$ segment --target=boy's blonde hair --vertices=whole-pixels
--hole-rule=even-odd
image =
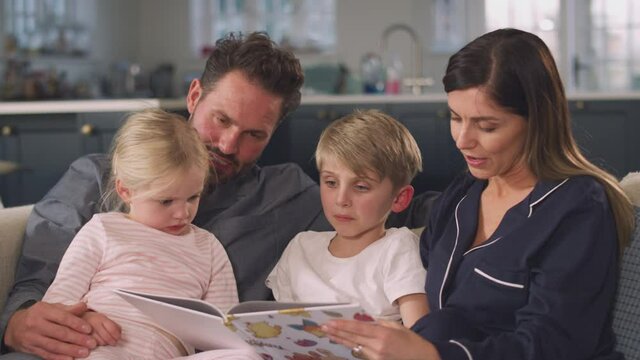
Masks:
[[[209,156],[206,148],[195,129],[189,124],[183,116],[158,109],[147,109],[129,115],[126,121],[116,134],[111,145],[111,171],[108,190],[103,199],[103,206],[105,210],[122,209],[122,204],[119,198],[115,193],[115,183],[118,178],[127,188],[136,192],[136,196],[146,195],[151,196],[155,193],[170,185],[182,174],[194,167],[201,169],[205,175],[205,183],[209,172]],[[148,189],[152,182],[161,186]]]
[[[363,175],[368,171],[372,171],[378,175],[380,179],[389,178],[396,189],[409,184],[418,172],[422,170],[422,160],[420,150],[415,140],[406,127],[392,117],[378,110],[357,110],[352,113],[333,122],[322,133],[315,154],[317,169],[322,170],[323,163],[327,158],[334,157],[358,175]]]

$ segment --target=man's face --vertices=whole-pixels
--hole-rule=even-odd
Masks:
[[[263,89],[258,85],[251,83],[245,75],[239,71],[232,71],[221,78],[207,95],[203,95],[203,90],[199,80],[192,81],[187,98],[187,104],[192,126],[196,129],[209,151],[213,175],[211,181],[225,182],[248,169],[255,163],[268,143],[277,125],[281,112],[282,98]]]

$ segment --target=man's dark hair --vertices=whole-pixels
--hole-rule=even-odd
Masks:
[[[298,59],[289,51],[282,49],[263,32],[253,32],[246,35],[239,33],[230,33],[217,41],[211,55],[208,59],[203,73],[200,80],[204,97],[212,90],[219,79],[231,71],[239,70],[251,81],[259,85],[264,89],[276,95],[281,96],[283,100],[280,121],[299,106],[301,98],[300,89],[304,81],[304,77],[301,65]]]

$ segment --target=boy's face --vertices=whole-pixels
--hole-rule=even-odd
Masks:
[[[326,217],[336,231],[339,238],[364,241],[370,243],[382,237],[385,231],[384,224],[390,211],[402,211],[406,206],[406,194],[409,202],[414,191],[409,185],[396,190],[389,178],[379,179],[378,175],[371,171],[367,172],[364,176],[359,176],[334,157],[327,157],[323,162],[320,172],[320,189],[323,208]]]
[[[196,214],[206,175],[203,170],[193,167],[188,171],[180,176],[167,187],[164,182],[152,183],[149,189],[142,190],[152,190],[152,195],[144,195],[137,196],[136,192],[121,186],[117,189],[118,193],[129,206],[130,210],[128,216],[133,220],[158,230],[174,235],[181,235],[188,232],[189,226]],[[153,188],[158,185],[162,187],[161,191],[155,192]]]

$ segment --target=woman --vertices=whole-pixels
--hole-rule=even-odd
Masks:
[[[431,313],[418,321],[410,331],[388,323],[369,324],[345,321],[330,322],[323,327],[333,339],[354,348],[354,353],[373,359],[622,359],[621,355],[614,352],[610,313],[615,289],[618,255],[629,237],[634,224],[631,204],[613,177],[589,162],[580,152],[572,135],[566,98],[556,66],[546,45],[536,35],[513,29],[501,29],[477,38],[451,57],[443,80],[451,114],[451,133],[470,170],[454,180],[440,198],[421,240],[421,254],[427,273],[426,290]]]

